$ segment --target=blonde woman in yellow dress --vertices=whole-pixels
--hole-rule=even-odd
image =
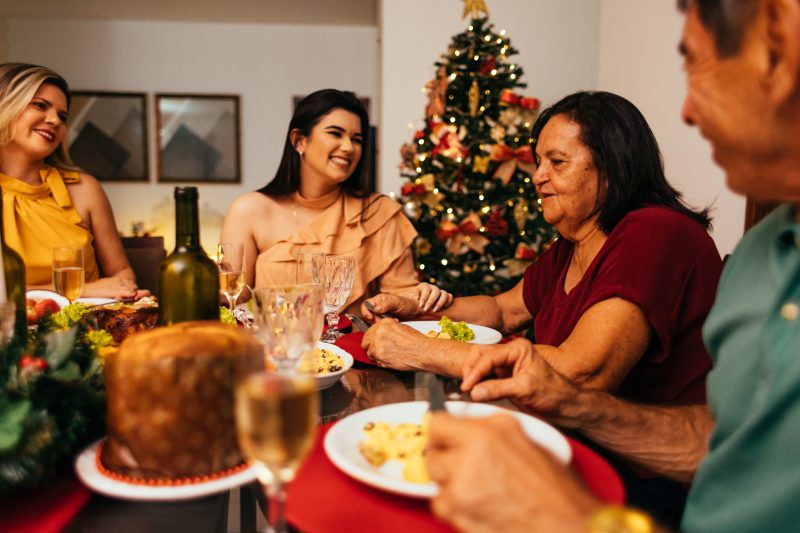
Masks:
[[[29,288],[52,288],[52,249],[61,246],[79,247],[84,249],[85,281],[83,296],[134,299],[147,295],[147,291],[138,290],[133,272],[123,250],[108,198],[95,178],[78,171],[71,162],[67,148],[66,136],[70,97],[68,85],[60,75],[45,67],[19,63],[0,64],[0,184],[2,188],[3,220],[6,242],[21,255],[26,265],[26,277]]]
[[[343,306],[350,311],[357,311],[361,301],[380,292],[403,294],[416,300],[420,307],[428,310],[448,305],[453,296],[430,284],[419,283],[410,246],[417,234],[397,203],[385,196],[369,192],[367,187],[368,169],[364,156],[369,131],[367,112],[352,92],[324,89],[311,94],[299,103],[290,122],[279,167],[274,178],[265,187],[237,198],[228,209],[219,242],[240,242],[244,244],[246,283],[256,287],[273,284],[294,283],[298,255],[302,252],[320,252],[332,255],[349,255],[355,257],[355,279],[352,290]]]

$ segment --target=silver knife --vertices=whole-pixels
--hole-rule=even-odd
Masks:
[[[429,404],[429,408],[431,412],[445,410],[445,396],[442,382],[439,379],[435,374],[428,372],[417,372],[415,376],[415,385],[418,390],[426,391]]]
[[[348,318],[349,318],[352,324],[358,329],[362,332],[366,332],[369,328],[371,326],[367,323],[360,317],[356,315],[348,313],[343,314]]]

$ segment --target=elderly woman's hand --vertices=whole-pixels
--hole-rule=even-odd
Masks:
[[[419,347],[420,341],[426,339],[423,335],[409,326],[403,325],[392,318],[380,319],[366,332],[362,341],[362,346],[367,352],[368,356],[380,366],[401,370],[412,370],[419,369],[418,362],[420,352]]]
[[[445,414],[434,414],[430,424],[430,432],[425,455],[427,468],[432,479],[439,484],[439,493],[432,501],[432,508],[435,514],[461,531],[477,532],[500,531],[585,531],[591,515],[600,507],[600,503],[589,494],[572,472],[549,453],[530,441],[514,418],[504,414],[480,419],[458,418]]]
[[[516,339],[506,344],[483,347],[478,351],[472,352],[462,367],[462,390],[470,393],[473,401],[488,401],[502,399],[509,399],[522,410],[532,412],[562,426],[570,427],[575,425],[570,413],[579,393],[580,389],[550,366],[538,353],[535,346],[525,339]]]
[[[416,318],[422,313],[416,299],[410,299],[397,294],[381,293],[365,301],[371,303],[374,309],[374,313],[362,303],[361,308],[362,317],[371,322],[375,321],[380,315],[393,317],[402,320],[408,320]]]

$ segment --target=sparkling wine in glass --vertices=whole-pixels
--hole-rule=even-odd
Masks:
[[[244,288],[245,283],[244,258],[243,244],[239,243],[223,243],[218,244],[217,255],[217,264],[219,269],[220,281],[220,289],[224,296],[227,298],[231,312],[234,312],[237,300]]]
[[[339,312],[346,301],[352,289],[355,272],[355,259],[351,256],[327,256],[325,263],[324,292],[324,307],[328,328],[320,339],[324,342],[333,343],[343,335],[338,329]]]
[[[245,375],[238,383],[236,389],[236,420],[238,441],[244,456],[259,469],[259,479],[267,485],[266,493],[270,508],[269,514],[271,531],[286,532],[285,513],[286,485],[292,480],[298,467],[312,446],[319,415],[318,395],[313,378],[305,375],[258,372]]]
[[[326,254],[319,252],[299,252],[298,257],[297,264],[296,283],[301,284],[323,285]]]
[[[257,327],[256,332],[264,346],[266,356],[282,373],[293,373],[304,356],[313,350],[322,329],[323,322],[322,287],[306,284],[299,285],[280,285],[256,288],[253,293],[255,306],[254,314]]]
[[[54,290],[67,298],[71,302],[73,302],[82,295],[84,284],[84,254],[82,248],[72,247],[58,247],[53,249],[52,261]]]

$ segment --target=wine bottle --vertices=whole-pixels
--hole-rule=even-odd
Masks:
[[[176,249],[162,261],[159,273],[159,325],[167,326],[181,322],[195,320],[220,320],[219,303],[220,291],[218,267],[206,254],[200,244],[198,214],[198,191],[196,187],[176,187],[174,194],[176,205]]]
[[[27,339],[26,281],[24,263],[19,254],[7,245],[4,236],[2,201],[0,200],[0,245],[2,249],[2,259],[5,281],[6,301],[12,302],[16,305],[14,331],[14,336],[21,339],[21,345],[25,346]],[[2,197],[2,191],[0,191],[0,198]]]

